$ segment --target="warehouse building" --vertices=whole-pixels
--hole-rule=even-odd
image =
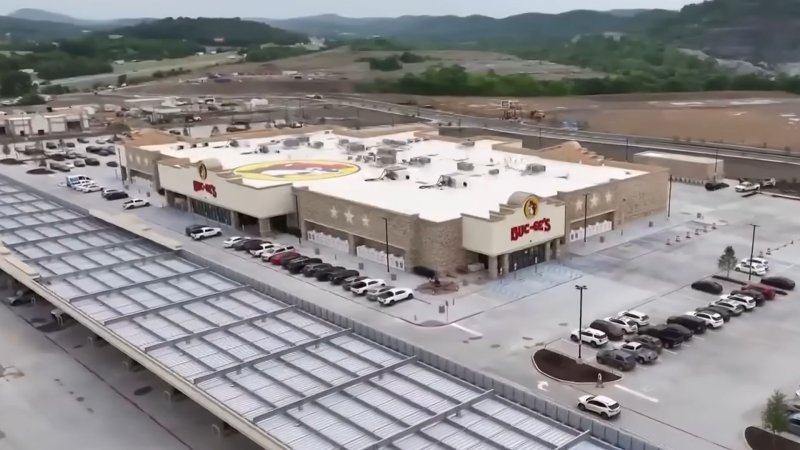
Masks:
[[[129,174],[150,180],[165,195],[167,204],[255,234],[288,233],[368,259],[384,263],[388,247],[391,266],[401,271],[419,265],[437,270],[484,269],[494,278],[560,256],[563,247],[571,242],[608,231],[666,209],[668,200],[668,169],[629,163],[606,161],[572,141],[538,151],[522,148],[519,142],[493,137],[464,140],[442,137],[430,128],[417,125],[403,128],[383,128],[357,131],[327,128],[306,129],[304,134],[255,136],[201,141],[179,140],[151,145],[127,144],[125,161]]]

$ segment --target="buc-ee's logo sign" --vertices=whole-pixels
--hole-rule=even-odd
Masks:
[[[523,212],[526,218],[530,221],[522,225],[515,226],[511,228],[511,240],[515,241],[532,232],[548,232],[552,229],[550,218],[546,218],[536,219],[540,211],[540,204],[538,198],[532,196],[527,198],[523,206]]]
[[[205,182],[208,176],[208,170],[204,163],[201,163],[198,167],[198,175],[202,181],[193,181],[193,191],[198,192],[204,191],[216,198],[217,194],[216,187],[213,185]]]

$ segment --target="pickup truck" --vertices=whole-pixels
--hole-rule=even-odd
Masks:
[[[658,354],[654,351],[646,347],[641,342],[627,342],[620,346],[620,350],[633,354],[638,364],[647,364],[655,362],[658,358]]]

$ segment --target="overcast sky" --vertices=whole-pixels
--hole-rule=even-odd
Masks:
[[[86,19],[97,19],[176,16],[255,17],[282,18],[331,13],[354,17],[395,16],[407,14],[457,15],[481,14],[496,17],[502,17],[527,12],[560,12],[575,9],[593,9],[600,10],[615,9],[648,8],[678,9],[686,4],[698,1],[678,0],[562,0],[554,2],[539,0],[460,0],[456,1],[408,0],[399,1],[381,0],[298,0],[283,2],[271,0],[161,0],[0,0],[0,14],[7,14],[19,8],[38,8]]]

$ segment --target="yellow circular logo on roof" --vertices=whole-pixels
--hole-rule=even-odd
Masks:
[[[344,162],[317,160],[283,160],[245,165],[233,170],[234,174],[246,179],[266,181],[310,181],[336,178],[354,174],[360,170],[359,165]]]
[[[529,196],[526,200],[523,206],[523,210],[524,214],[527,219],[532,219],[538,215],[539,209],[539,199],[534,196]]]

